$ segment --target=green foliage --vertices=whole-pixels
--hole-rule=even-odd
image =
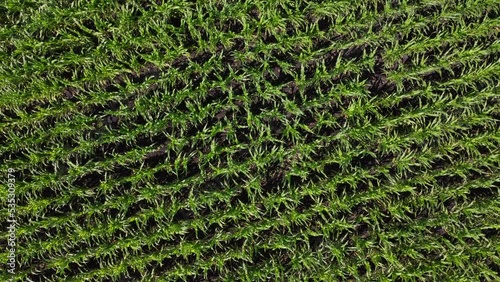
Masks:
[[[17,258],[15,279],[41,281],[500,281],[500,122],[499,118],[500,28],[499,1],[403,1],[244,1],[222,0],[200,1],[77,1],[5,0],[0,5],[0,171],[16,170]],[[0,218],[4,223],[10,215],[6,201],[1,201]],[[2,248],[0,262],[8,262],[8,249]],[[1,230],[0,241],[7,242],[9,232]],[[2,268],[0,281],[13,277]],[[1,188],[0,197],[7,200],[8,190]]]

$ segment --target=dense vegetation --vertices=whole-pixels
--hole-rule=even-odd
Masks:
[[[437,0],[415,1],[350,0],[326,1],[286,0],[196,1],[125,1],[3,0],[0,6],[0,169],[3,188],[10,167],[16,176],[16,275],[8,274],[7,189],[0,189],[2,282],[12,277],[24,281],[208,281],[500,281],[500,38],[500,0]]]

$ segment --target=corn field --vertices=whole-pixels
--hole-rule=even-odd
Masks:
[[[0,202],[1,281],[456,281],[500,281],[500,0],[402,0],[398,1],[368,0],[203,0],[131,0],[0,0]]]

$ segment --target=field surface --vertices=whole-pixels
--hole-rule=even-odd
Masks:
[[[209,0],[129,1],[0,0],[0,223],[0,281],[456,281],[500,281],[500,0],[444,0],[410,1],[354,0],[323,1]]]

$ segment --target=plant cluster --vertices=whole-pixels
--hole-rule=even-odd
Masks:
[[[355,0],[321,1],[299,0],[115,1],[4,0],[0,4],[0,171],[16,170],[18,267],[15,280],[53,281],[500,281],[500,94],[500,2],[496,0],[435,0],[409,1]],[[9,216],[6,201],[0,202],[1,227]],[[9,251],[2,247],[0,262],[8,262]],[[0,236],[3,247],[9,234],[3,227]],[[0,280],[7,280],[12,276],[2,269]],[[0,199],[7,199],[8,190],[1,188]]]

